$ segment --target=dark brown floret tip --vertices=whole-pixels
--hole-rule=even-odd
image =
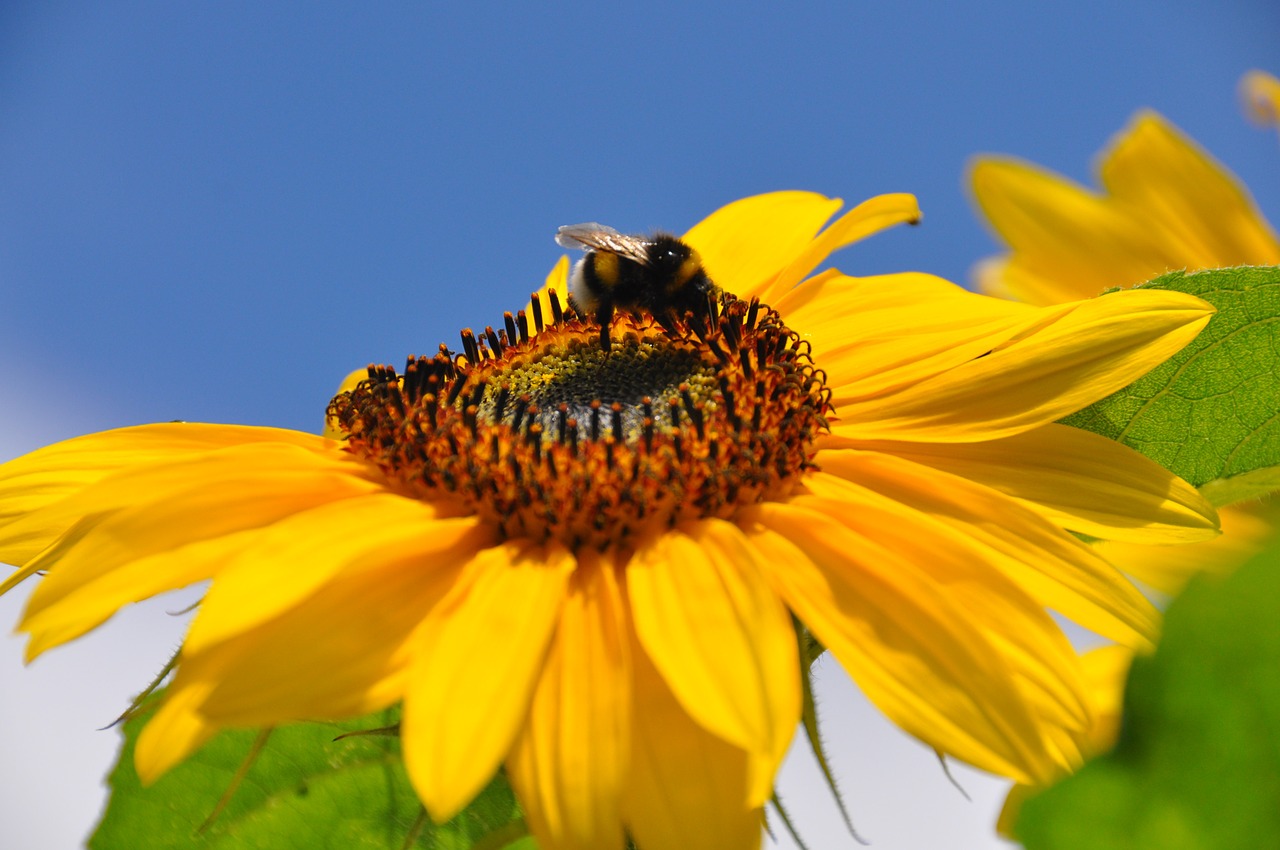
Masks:
[[[768,306],[722,294],[706,314],[659,322],[646,315],[617,314],[612,320],[610,349],[601,348],[599,328],[562,307],[553,292],[545,304],[534,296],[531,313],[505,314],[503,329],[463,330],[461,353],[442,346],[435,356],[410,357],[402,374],[388,366],[370,366],[368,379],[332,400],[328,416],[348,437],[349,450],[380,467],[389,477],[423,499],[461,501],[512,537],[556,538],[572,548],[620,544],[649,527],[664,527],[689,518],[731,517],[738,507],[790,495],[801,472],[811,466],[814,439],[826,430],[831,396],[803,341]]]

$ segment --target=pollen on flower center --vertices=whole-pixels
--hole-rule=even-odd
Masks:
[[[556,538],[572,548],[619,544],[650,526],[665,527],[684,519],[731,516],[741,506],[789,496],[800,473],[811,465],[813,440],[826,429],[831,396],[803,341],[767,306],[721,294],[704,316],[687,315],[664,326],[649,316],[619,313],[612,320],[610,349],[601,348],[598,327],[561,308],[554,292],[548,296],[549,322],[544,324],[542,300],[533,297],[533,329],[525,313],[505,314],[505,329],[462,333],[463,352],[410,358],[402,375],[387,366],[370,366],[368,379],[332,400],[328,415],[348,436],[348,448],[424,499],[457,501],[500,526],[509,537]]]

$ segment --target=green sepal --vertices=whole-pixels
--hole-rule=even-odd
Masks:
[[[1195,341],[1135,383],[1064,419],[1064,423],[1109,437],[1135,449],[1197,486],[1218,506],[1280,490],[1280,267],[1238,267],[1188,273],[1171,271],[1138,288],[1185,292],[1213,304],[1218,310]]]
[[[793,617],[793,623],[797,636],[797,644],[800,654],[802,694],[802,726],[809,744],[850,836],[859,844],[868,844],[856,831],[828,758],[821,732],[813,683],[813,668],[827,650],[798,619]],[[793,829],[780,800],[775,793],[774,802],[789,831]],[[803,842],[793,833],[793,837],[797,844],[803,848]]]
[[[154,711],[153,707],[126,720],[122,752],[108,779],[111,791],[104,817],[89,841],[89,850],[178,850],[222,848],[307,848],[311,850],[397,850],[416,847],[437,850],[534,850],[506,777],[499,775],[467,809],[445,825],[434,825],[426,816],[405,772],[397,734],[348,734],[396,726],[399,712],[395,709],[340,723],[301,723],[275,728],[268,736],[254,730],[222,732],[148,788],[142,788],[132,762],[138,734]]]
[[[1226,578],[1198,576],[1169,607],[1162,639],[1154,656],[1134,659],[1126,690],[1122,729],[1115,750],[1086,764],[1081,771],[1024,803],[1013,830],[1028,850],[1160,848],[1166,850],[1227,850],[1280,847],[1280,625],[1280,549],[1272,547]]]

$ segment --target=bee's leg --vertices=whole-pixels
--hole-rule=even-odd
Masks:
[[[601,347],[605,352],[609,351],[611,347],[610,334],[610,328],[614,310],[612,305],[601,305],[596,313],[596,320],[600,328],[600,341]]]
[[[666,333],[670,337],[675,338],[680,335],[676,325],[676,316],[673,310],[669,309],[653,313],[653,317]]]

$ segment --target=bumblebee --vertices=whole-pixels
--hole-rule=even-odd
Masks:
[[[709,298],[719,295],[720,290],[707,276],[697,251],[673,235],[658,233],[650,237],[625,235],[609,227],[594,222],[560,227],[555,238],[559,246],[586,250],[586,255],[576,263],[569,277],[569,303],[580,315],[593,317],[599,325],[601,346],[606,350],[610,348],[609,328],[615,309],[649,313],[669,332],[674,331],[674,322],[688,313],[703,315],[708,311]]]

